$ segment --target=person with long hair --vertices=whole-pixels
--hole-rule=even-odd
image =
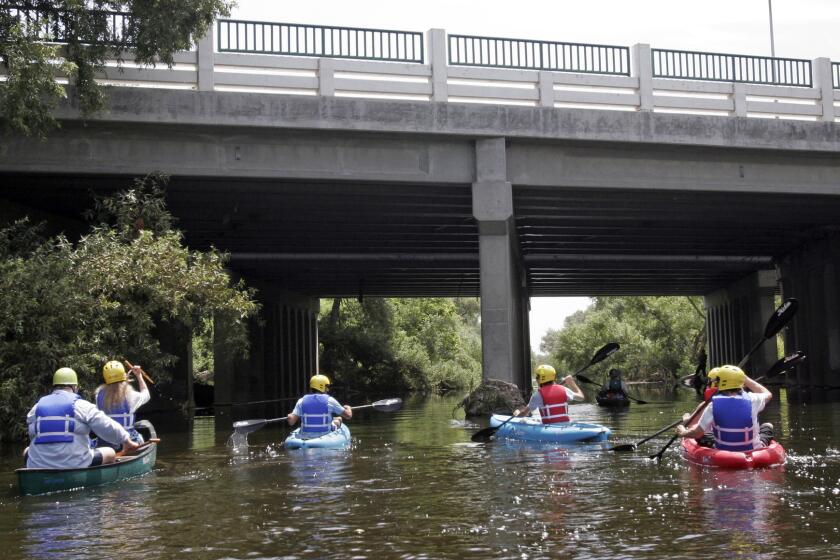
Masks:
[[[105,382],[96,389],[95,399],[97,407],[128,431],[134,443],[143,443],[143,438],[134,427],[136,411],[150,400],[150,393],[143,377],[140,372],[140,365],[135,365],[127,372],[133,374],[138,383],[139,391],[135,389],[128,381],[127,373],[121,362],[113,360],[106,363],[103,368],[103,377]],[[97,446],[108,445],[107,443],[99,442]],[[114,447],[119,451],[119,447]]]

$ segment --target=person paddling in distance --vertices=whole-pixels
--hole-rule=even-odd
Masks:
[[[289,425],[294,426],[301,420],[301,427],[299,433],[300,439],[308,439],[322,436],[341,427],[342,419],[348,420],[352,418],[352,408],[348,405],[342,405],[334,398],[328,395],[330,380],[326,375],[316,374],[310,378],[310,393],[304,396],[298,400],[292,412],[288,414],[287,419]],[[338,415],[335,419],[332,415]]]
[[[92,429],[104,440],[117,444],[122,444],[125,449],[132,450],[139,448],[124,428],[91,403],[77,395],[78,379],[76,372],[72,368],[64,367],[54,372],[52,393],[41,398],[26,416],[31,444],[24,452],[27,468],[78,468],[113,463],[117,457],[113,448],[92,449],[89,442],[89,435]]]
[[[144,442],[143,438],[134,427],[136,411],[150,400],[150,393],[143,377],[140,372],[141,368],[138,364],[131,367],[128,373],[133,374],[138,383],[139,391],[135,390],[128,382],[127,372],[119,361],[113,360],[104,364],[102,372],[105,383],[96,388],[95,399],[97,407],[122,426],[130,434],[132,441],[140,444]],[[104,445],[109,446],[107,442],[97,441],[97,447]],[[117,451],[121,451],[121,445],[113,446]]]
[[[620,370],[615,368],[609,369],[609,380],[607,384],[600,392],[601,394],[606,395],[610,393],[616,394],[624,398],[628,398],[627,387],[625,383],[622,379]]]
[[[713,434],[715,448],[730,451],[748,451],[768,446],[774,435],[772,424],[766,423],[759,426],[758,415],[772,398],[772,393],[762,385],[748,377],[738,366],[724,365],[714,368],[709,372],[708,377],[715,392],[706,392],[710,396],[710,400],[698,421],[688,427],[681,424],[675,428],[679,437],[701,439],[707,433]]]
[[[549,365],[544,364],[538,366],[535,371],[535,378],[540,388],[533,393],[528,403],[524,408],[513,410],[513,416],[530,415],[531,411],[539,409],[543,424],[570,422],[570,418],[568,414],[568,403],[574,400],[584,400],[584,395],[571,375],[565,377],[560,384],[556,383],[557,374],[555,369]]]

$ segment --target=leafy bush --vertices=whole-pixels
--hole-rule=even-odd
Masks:
[[[98,201],[91,215],[100,222],[76,242],[61,236],[43,238],[38,227],[23,219],[0,230],[0,439],[14,439],[23,436],[25,412],[50,385],[52,374],[58,367],[69,366],[76,370],[88,398],[100,381],[100,368],[106,360],[127,357],[155,372],[157,380],[167,381],[166,367],[172,364],[175,357],[162,351],[154,334],[155,326],[169,321],[195,328],[215,314],[228,318],[233,328],[226,342],[231,352],[247,352],[247,319],[258,311],[253,292],[240,282],[233,285],[224,268],[225,256],[213,250],[207,252],[193,251],[184,246],[182,234],[170,228],[172,220],[163,203],[164,177],[152,176],[137,181],[133,188]]]

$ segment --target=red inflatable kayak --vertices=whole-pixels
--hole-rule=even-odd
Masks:
[[[784,449],[777,441],[773,440],[768,447],[746,452],[734,452],[699,446],[693,438],[682,438],[683,452],[687,460],[700,465],[714,467],[737,469],[745,469],[762,468],[780,465],[785,462],[786,454]]]

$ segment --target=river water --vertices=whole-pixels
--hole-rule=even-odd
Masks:
[[[675,444],[660,463],[646,459],[667,441],[666,433],[634,452],[616,453],[592,444],[569,448],[500,442],[473,444],[469,436],[482,426],[464,420],[455,398],[409,399],[399,413],[360,411],[350,424],[355,439],[351,451],[287,451],[280,446],[286,429],[276,423],[250,435],[247,451],[236,455],[226,444],[231,424],[216,427],[214,418],[196,418],[190,430],[177,432],[157,426],[162,440],[154,473],[122,484],[36,497],[18,497],[13,470],[21,460],[18,448],[0,448],[0,546],[3,558],[86,558],[92,556],[133,558],[595,558],[837,558],[840,551],[840,405],[788,403],[783,393],[773,400],[761,420],[773,422],[790,457],[784,467],[750,473],[704,469],[684,462]],[[636,387],[636,395],[653,402],[616,413],[589,403],[572,405],[573,417],[609,425],[615,442],[635,442],[667,425],[697,404],[693,393],[682,390],[667,395]]]

